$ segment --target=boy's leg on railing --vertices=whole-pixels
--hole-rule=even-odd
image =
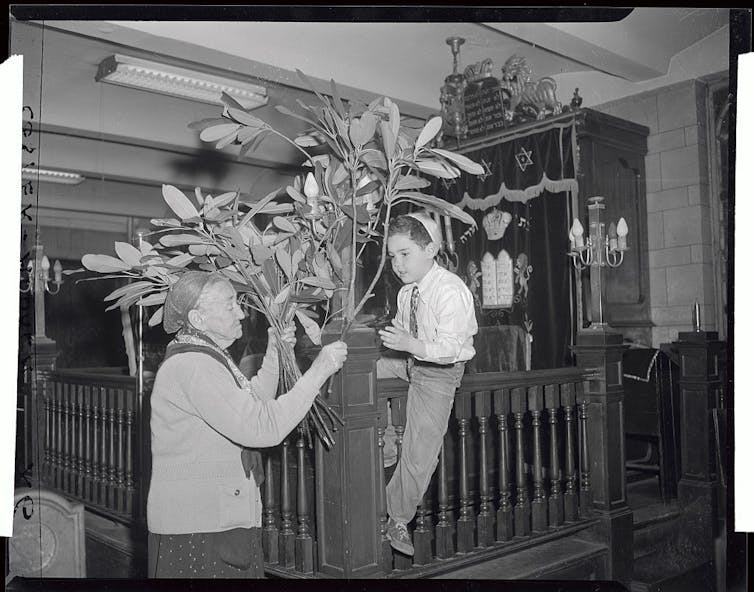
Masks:
[[[412,373],[412,380],[409,386],[407,406],[407,418],[401,457],[395,472],[387,487],[387,507],[389,516],[395,521],[407,523],[411,521],[424,494],[437,464],[439,452],[442,445],[454,399],[454,395],[463,373],[463,363],[449,368],[441,367],[415,366]]]
[[[376,370],[377,378],[399,378],[408,382],[408,377],[406,369],[406,357],[380,357],[376,363]],[[390,400],[387,403],[387,426],[383,437],[384,441],[383,456],[385,468],[391,467],[395,465],[397,461],[397,455],[396,432],[391,417],[391,411]]]

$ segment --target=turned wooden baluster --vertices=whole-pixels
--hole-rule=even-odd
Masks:
[[[69,409],[69,449],[70,459],[69,470],[68,491],[75,496],[76,491],[78,471],[77,426],[78,411],[77,392],[77,384],[69,385],[68,397],[70,406]]]
[[[293,567],[295,564],[295,534],[292,529],[292,519],[293,515],[291,506],[290,491],[290,486],[288,472],[288,456],[289,442],[287,438],[282,442],[281,451],[281,528],[279,540],[279,565],[286,567]]]
[[[549,525],[552,527],[560,526],[563,522],[563,502],[560,484],[560,464],[558,448],[557,413],[559,406],[559,394],[557,385],[546,385],[544,389],[545,407],[548,413],[548,417],[550,428],[550,453],[549,457],[550,471],[550,493],[548,497]]]
[[[579,383],[578,389],[580,396],[578,402],[580,454],[579,453],[580,473],[579,510],[580,516],[585,517],[591,516],[593,512],[593,495],[590,480],[589,452],[587,435],[588,405],[588,400],[583,397],[582,385]]]
[[[380,541],[380,563],[383,573],[389,573],[392,571],[392,548],[387,533],[387,518],[386,495],[385,489],[386,485],[384,468],[384,457],[385,435],[388,417],[387,400],[383,400],[385,405],[378,418],[377,435],[378,459],[378,486],[379,498],[378,502],[379,514],[378,518]]]
[[[272,454],[267,454],[265,461],[265,468],[266,476],[264,484],[264,489],[265,493],[264,497],[263,544],[263,556],[265,562],[273,564],[278,563],[279,557],[279,533],[275,517],[276,501],[274,489]]]
[[[295,544],[296,570],[303,573],[313,573],[313,541],[310,530],[308,511],[309,507],[306,488],[306,470],[305,445],[303,428],[299,426],[296,444],[298,465],[297,470],[297,507],[298,529]]]
[[[432,551],[431,546],[433,533],[432,527],[431,511],[426,492],[417,508],[416,519],[416,526],[413,535],[413,543],[415,551],[413,561],[414,565],[426,565],[432,562]]]
[[[77,385],[76,391],[76,396],[78,404],[77,410],[78,424],[77,434],[78,454],[78,460],[76,472],[77,474],[77,484],[76,488],[77,494],[81,497],[85,496],[84,488],[85,484],[86,464],[84,449],[84,442],[85,424],[84,420],[85,410],[84,389],[84,385]]]
[[[104,438],[104,426],[102,418],[103,409],[101,405],[101,397],[102,395],[100,387],[95,387],[93,391],[94,398],[93,401],[93,462],[94,472],[93,499],[95,504],[100,504],[102,497],[101,491],[103,486],[102,472],[103,468],[103,456],[101,443]]]
[[[488,547],[494,544],[495,537],[494,528],[494,511],[488,478],[489,470],[487,454],[488,446],[488,423],[492,408],[490,391],[474,392],[474,413],[477,419],[479,434],[479,491],[480,505],[476,520],[477,532],[477,547]]]
[[[107,504],[108,508],[116,508],[115,499],[117,494],[116,481],[117,477],[115,437],[116,431],[116,419],[117,393],[114,389],[108,389],[110,401],[108,417],[109,441],[108,485],[109,492],[107,499]]]
[[[71,469],[71,438],[72,434],[71,423],[71,413],[72,403],[70,395],[70,384],[65,383],[63,390],[63,473],[62,488],[66,493],[70,493]]]
[[[126,511],[130,517],[134,515],[134,508],[135,486],[133,478],[133,434],[135,414],[132,407],[126,412],[126,454],[125,477],[125,484],[127,493],[126,504]]]
[[[499,477],[499,502],[496,519],[497,524],[496,541],[506,541],[513,537],[513,511],[510,498],[511,493],[510,474],[510,450],[507,417],[510,412],[510,390],[496,390],[493,395],[494,411],[498,421],[499,443],[498,473]]]
[[[514,528],[515,536],[526,536],[531,533],[530,518],[530,511],[525,471],[524,452],[523,418],[526,411],[526,395],[524,387],[516,387],[511,390],[511,410],[514,416],[514,427],[516,446],[516,502],[514,508]]]
[[[100,458],[99,454],[100,424],[99,389],[93,386],[91,403],[92,407],[92,475],[91,500],[96,505],[99,501],[100,477]]]
[[[91,433],[92,425],[91,421],[92,417],[92,386],[86,385],[84,391],[84,420],[85,424],[84,435],[84,455],[85,459],[84,472],[84,498],[88,501],[93,501],[92,492],[92,483],[93,479],[92,468],[92,435]]]
[[[118,434],[117,443],[116,488],[117,493],[116,498],[115,509],[120,512],[125,511],[125,447],[124,436],[125,414],[124,407],[125,403],[124,398],[128,395],[128,391],[121,389],[116,390],[117,410],[117,430]]]
[[[564,503],[564,518],[566,522],[572,522],[577,520],[578,516],[578,499],[576,487],[575,452],[574,429],[574,417],[573,408],[575,404],[575,394],[574,385],[570,383],[562,386],[561,393],[561,404],[564,410],[565,416],[565,451],[566,483],[565,492],[563,497]]]
[[[108,469],[107,446],[108,413],[107,398],[107,391],[105,387],[100,387],[100,402],[101,406],[100,413],[100,426],[101,430],[100,441],[100,452],[101,482],[100,493],[98,501],[101,505],[107,505],[109,487],[108,484]]]
[[[52,452],[52,435],[53,413],[52,402],[49,391],[49,381],[42,392],[44,398],[45,422],[44,449],[44,455],[42,477],[43,483],[50,483],[51,479],[52,465],[52,460],[51,456]]]
[[[56,432],[54,440],[55,444],[55,468],[53,484],[55,488],[62,489],[63,483],[63,389],[63,384],[55,382],[55,416]]]
[[[443,559],[453,556],[455,552],[454,546],[453,535],[454,530],[453,517],[450,511],[448,495],[448,481],[446,461],[445,444],[444,442],[440,450],[438,466],[438,522],[435,528],[436,548],[436,554],[438,558]]]
[[[459,453],[459,517],[457,523],[457,551],[461,553],[467,553],[472,551],[474,546],[474,531],[475,521],[473,515],[472,500],[469,490],[469,480],[467,460],[467,441],[469,434],[471,411],[471,393],[465,392],[458,392],[455,401],[455,414],[458,421]]]
[[[533,439],[533,496],[531,509],[532,517],[532,531],[537,532],[547,531],[547,507],[543,482],[542,452],[541,439],[541,418],[543,407],[542,386],[533,386],[528,388],[528,404],[532,417]]]

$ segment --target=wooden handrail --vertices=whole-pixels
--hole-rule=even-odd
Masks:
[[[560,383],[578,382],[599,377],[600,373],[595,369],[586,369],[575,367],[566,367],[562,368],[527,371],[479,373],[464,375],[458,390],[460,392],[475,392],[505,388],[527,387]],[[407,392],[407,381],[398,378],[384,378],[378,380],[378,396],[384,398]]]

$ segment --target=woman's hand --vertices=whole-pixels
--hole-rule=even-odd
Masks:
[[[319,354],[312,364],[312,369],[322,373],[323,378],[327,378],[339,370],[343,365],[347,356],[347,345],[341,341],[336,341],[327,345],[323,346]]]
[[[273,343],[277,341],[289,344],[292,348],[296,346],[297,340],[295,335],[296,329],[294,324],[290,324],[283,329],[282,335],[278,338],[273,327],[268,328],[268,343]]]

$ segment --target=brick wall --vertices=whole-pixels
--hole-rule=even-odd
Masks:
[[[712,258],[707,138],[706,85],[698,80],[690,80],[596,106],[594,109],[647,126],[650,130],[646,168],[651,313],[655,326],[652,332],[652,345],[675,340],[678,332],[691,330],[693,304],[697,300],[702,308],[703,329],[715,330],[715,302]]]

